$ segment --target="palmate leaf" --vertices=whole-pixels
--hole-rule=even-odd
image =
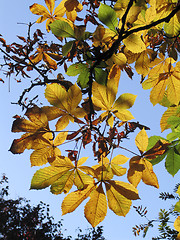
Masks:
[[[55,21],[56,20],[61,20],[71,23],[75,21],[77,16],[77,11],[80,12],[83,8],[83,6],[76,0],[62,0],[58,6],[54,9],[54,8],[55,4],[55,0],[45,0],[45,2],[48,8],[48,10],[43,6],[39,4],[36,3],[31,6],[30,5],[30,10],[33,14],[40,15],[41,15],[36,22],[39,23],[43,22],[43,21],[47,20],[46,24],[46,28],[49,33],[50,30],[49,25]],[[63,18],[63,17],[66,12],[67,19]],[[54,10],[54,14],[53,11],[53,9]]]
[[[116,32],[116,31],[115,27],[116,28],[118,24],[117,15],[116,17],[116,12],[109,6],[101,3],[99,10],[98,16],[99,20],[103,23],[110,29]]]
[[[153,170],[152,163],[147,159],[153,159],[160,155],[163,155],[168,149],[169,142],[162,140],[157,141],[155,145],[148,150],[149,151],[143,152],[147,149],[148,145],[148,137],[144,129],[143,128],[140,132],[136,137],[135,142],[141,154],[141,156],[136,156],[132,158],[131,158],[129,163],[130,167],[128,171],[128,179],[136,188],[139,183],[140,183],[141,179],[145,184],[153,186],[157,188],[159,188],[159,186],[157,178]]]
[[[32,179],[31,185],[31,189],[42,189],[47,187],[51,185],[51,192],[55,194],[61,194],[62,192],[67,193],[69,192],[73,185],[73,184],[77,186],[78,189],[83,189],[85,186],[94,182],[93,178],[88,175],[94,170],[90,171],[90,167],[83,166],[82,170],[80,165],[77,169],[77,167],[75,167],[71,160],[67,157],[57,156],[55,161],[53,162],[52,162],[51,166],[38,170],[34,175]],[[87,174],[85,174],[86,172],[87,170]],[[80,160],[82,163],[81,159]]]
[[[74,122],[74,118],[80,118],[85,116],[86,114],[85,110],[83,108],[77,107],[80,102],[82,98],[82,93],[80,89],[76,84],[69,87],[68,91],[62,86],[58,84],[54,83],[53,84],[47,85],[45,92],[45,96],[49,102],[51,104],[60,109],[58,110],[59,109],[52,108],[52,112],[50,108],[45,110],[48,116],[49,115],[54,115],[55,118],[60,117],[57,123],[56,124],[56,130],[58,131],[64,129],[69,123],[69,121]],[[48,115],[48,110],[50,113]]]
[[[123,121],[127,121],[134,118],[131,113],[126,109],[129,109],[133,105],[136,98],[136,96],[132,94],[128,93],[127,94],[123,94],[115,101],[118,88],[119,81],[120,75],[120,69],[117,65],[113,65],[108,76],[107,85],[108,86],[101,85],[96,82],[93,82],[92,89],[93,99],[92,97],[93,103],[94,105],[102,110],[105,110],[106,112],[102,114],[102,119],[106,116],[108,116],[110,112],[112,113],[118,118]],[[108,121],[108,125],[109,123],[112,128],[114,122],[112,118],[112,121]]]
[[[129,182],[133,184],[136,188],[140,181],[142,180],[145,184],[153,186],[157,188],[159,188],[159,186],[157,178],[153,170],[152,164],[147,160],[144,158],[139,157],[141,156],[137,156],[130,159],[130,167],[128,171],[128,178]]]
[[[15,139],[12,144],[10,148],[10,151],[14,154],[18,154],[23,153],[25,149],[29,149],[33,148],[34,140],[42,137],[45,133],[49,132],[49,128],[48,121],[46,114],[42,111],[42,109],[36,106],[28,109],[25,114],[29,119],[29,120],[22,118],[18,118],[13,122],[12,131],[13,132],[26,132],[26,133],[22,135],[20,139]]]
[[[148,79],[144,81],[142,85],[144,89],[147,89],[152,88],[150,95],[150,101],[151,101],[153,105],[155,105],[163,100],[164,95],[166,94],[167,98],[171,104],[173,104],[178,105],[178,104],[180,100],[180,63],[178,62],[177,62],[175,67],[172,66],[173,62],[174,64],[174,59],[171,58],[167,58],[161,62],[151,70],[148,76]]]
[[[56,158],[56,156],[61,155],[61,151],[57,147],[59,146],[66,140],[68,132],[62,132],[58,134],[54,140],[53,142],[52,137],[52,133],[48,133],[44,134],[44,136],[38,139],[36,139],[34,140],[33,149],[35,149],[31,155],[30,158],[31,162],[31,166],[40,166],[47,163],[48,162],[51,164]]]

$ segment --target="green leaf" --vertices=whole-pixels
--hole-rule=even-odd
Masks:
[[[116,13],[110,6],[103,4],[101,4],[99,10],[98,16],[99,20],[103,23],[110,29],[111,29],[111,30],[116,32],[115,28],[117,27],[118,23],[118,22],[117,18]]]
[[[153,147],[160,139],[162,139],[166,140],[160,136],[157,136],[155,135],[148,138],[148,146],[146,150],[147,151]]]
[[[82,40],[85,40],[89,38],[92,34],[92,33],[87,31],[87,32],[84,33],[82,37]]]
[[[149,160],[153,166],[154,165],[155,165],[162,161],[165,157],[166,157],[167,153],[164,153],[164,154],[157,157],[155,159]]]
[[[102,85],[106,85],[107,81],[107,76],[108,76],[107,72],[100,68],[95,68],[95,81],[100,84]]]
[[[174,211],[180,212],[180,201],[179,201],[175,204]]]
[[[177,173],[180,168],[180,155],[175,153],[175,149],[174,147],[170,149],[169,149],[167,153],[166,161],[165,166],[168,172],[173,176]]]
[[[71,65],[70,65],[68,69],[67,70],[66,74],[69,76],[75,76],[82,73],[82,72],[87,70],[88,68],[87,64],[80,63],[76,63]]]
[[[168,118],[167,122],[170,126],[175,128],[176,127],[179,125],[180,125],[180,117],[174,116],[172,116]]]
[[[167,140],[172,141],[178,138],[180,138],[180,132],[172,132],[167,135]]]
[[[88,85],[89,79],[89,75],[90,73],[88,68],[84,68],[83,71],[81,71],[80,75],[78,77],[77,82],[81,87],[82,88],[86,88]]]
[[[57,20],[55,21],[49,25],[53,34],[58,37],[66,37],[75,38],[74,30],[72,28],[67,22],[61,20]]]
[[[49,186],[60,178],[68,169],[67,168],[63,168],[60,172],[60,169],[52,166],[48,167],[46,167],[35,172],[35,173],[31,181],[31,185],[30,189],[41,189],[45,188]]]
[[[67,56],[67,55],[70,51],[72,48],[74,41],[70,41],[68,42],[64,45],[62,47],[62,52],[63,56]]]

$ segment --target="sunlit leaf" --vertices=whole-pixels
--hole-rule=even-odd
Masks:
[[[51,24],[50,25],[51,30],[54,35],[58,37],[66,37],[75,38],[74,30],[72,28],[67,22],[61,20],[57,20],[55,21]]]
[[[78,190],[67,195],[64,199],[61,206],[62,211],[62,215],[64,215],[68,213],[72,212],[86,199],[95,188],[95,186],[96,185],[92,184],[83,190]]]
[[[117,27],[118,23],[118,22],[117,18],[116,13],[110,6],[103,4],[101,4],[99,10],[98,16],[99,20],[103,23],[110,29],[114,31],[116,31],[115,28]]]
[[[85,206],[84,213],[86,218],[91,225],[93,227],[97,226],[99,223],[103,221],[106,215],[107,211],[107,205],[106,196],[102,187],[102,184],[101,184],[91,193],[90,198],[90,199]]]

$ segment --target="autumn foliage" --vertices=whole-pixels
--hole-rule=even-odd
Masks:
[[[76,0],[64,0],[55,2],[55,0],[45,0],[45,6],[35,3],[30,7],[31,13],[40,16],[35,23],[42,23],[46,20],[46,30],[54,42],[45,41],[44,34],[38,29],[31,35],[32,24],[29,25],[27,38],[20,36],[21,44],[13,43],[9,46],[4,39],[0,38],[2,45],[1,51],[5,57],[3,67],[8,69],[7,76],[15,74],[29,79],[31,73],[37,72],[37,77],[31,83],[30,87],[24,90],[18,101],[19,105],[26,109],[24,117],[16,116],[11,131],[24,133],[20,138],[14,140],[10,148],[12,154],[21,154],[26,149],[33,149],[30,158],[31,166],[41,166],[34,175],[31,182],[31,189],[42,189],[50,186],[50,191],[54,194],[67,193],[61,205],[63,215],[74,211],[84,200],[88,199],[84,209],[85,216],[89,223],[94,227],[104,220],[108,208],[120,216],[126,216],[130,209],[133,200],[140,199],[137,187],[141,180],[146,184],[159,188],[158,178],[153,170],[153,165],[165,159],[165,167],[173,177],[180,168],[180,64],[178,60],[178,55],[180,51],[180,6],[178,0],[151,0],[147,1],[131,0],[103,1],[83,1],[82,4]],[[166,139],[159,136],[148,137],[147,132],[150,128],[136,121],[130,110],[135,103],[136,95],[129,93],[117,94],[122,71],[131,79],[135,70],[141,77],[141,84],[143,89],[151,89],[150,100],[153,105],[159,104],[166,109],[160,121],[161,130],[171,129]],[[45,86],[45,97],[50,105],[41,107],[34,103],[37,97],[28,100],[27,93],[37,86]],[[139,153],[135,153],[122,145],[135,130],[139,130],[134,141]],[[121,153],[122,149],[132,153],[132,157],[130,159]],[[121,176],[127,174],[127,182],[121,181]],[[175,222],[175,228],[179,230],[179,217]],[[127,162],[130,164],[128,169],[122,166]],[[66,155],[60,150],[65,146]]]

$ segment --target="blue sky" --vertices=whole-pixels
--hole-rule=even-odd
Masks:
[[[25,78],[21,84],[17,84],[12,77],[10,80],[6,79],[5,84],[0,83],[0,109],[1,113],[0,124],[0,140],[1,152],[0,163],[1,173],[6,173],[9,179],[11,192],[12,197],[24,196],[35,204],[41,201],[49,203],[52,215],[58,220],[62,219],[61,212],[61,205],[64,195],[54,195],[50,193],[48,189],[39,191],[33,190],[29,190],[31,179],[34,173],[38,168],[31,168],[29,159],[30,151],[26,151],[20,155],[13,155],[8,150],[14,138],[19,138],[18,134],[11,133],[11,128],[13,120],[13,116],[17,114],[22,116],[21,108],[10,102],[16,102],[24,87],[28,87],[30,83]],[[142,90],[140,83],[140,76],[135,75],[131,81],[125,74],[122,74],[119,87],[119,94],[127,92],[138,95],[134,106],[131,111],[137,121],[152,128],[148,133],[149,136],[154,135],[160,135],[160,118],[165,109],[159,106],[153,107],[149,100],[149,91]],[[34,16],[29,10],[29,6],[36,2],[31,0],[26,1],[20,0],[13,1],[7,0],[2,0],[0,11],[0,31],[7,43],[11,43],[17,40],[16,35],[25,36],[27,30],[27,26],[21,23],[27,23],[37,20],[37,16]],[[171,205],[157,198],[160,192],[165,191],[172,191],[179,178],[179,172],[174,178],[165,171],[164,161],[153,168],[159,180],[160,189],[156,189],[152,187],[140,183],[138,188],[141,199],[132,203],[136,206],[141,205],[148,208],[149,214],[149,218],[153,218],[157,217],[159,209]],[[136,223],[137,225],[144,222],[136,213],[133,207],[125,218],[117,216],[109,210],[105,219],[100,225],[104,225],[104,236],[109,240],[117,240],[115,239],[129,240],[142,239],[142,237],[135,238],[132,233],[132,228]],[[83,215],[83,208],[84,204],[74,211],[76,212],[63,216],[63,222],[64,226],[67,230],[67,234],[73,235],[76,229],[80,227],[84,229],[91,227]],[[126,140],[125,145],[134,151],[138,152],[134,143],[134,139]],[[41,97],[41,101],[47,103],[43,95],[44,88],[40,88],[33,91],[32,94],[38,93]],[[156,231],[152,230],[146,239],[150,239],[154,236]],[[44,24],[36,26],[45,32]],[[44,0],[35,1],[40,4],[44,4]],[[166,133],[161,135],[166,136]],[[1,72],[0,77],[2,77]],[[10,92],[9,90],[10,83]]]

